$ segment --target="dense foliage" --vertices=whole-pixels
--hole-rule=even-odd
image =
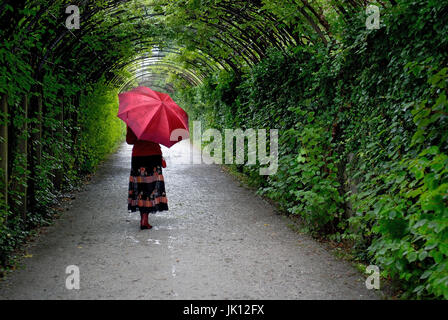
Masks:
[[[21,9],[3,4],[9,19],[3,19],[4,24],[17,22],[0,28],[0,93],[2,105],[8,108],[1,113],[1,125],[6,128],[8,134],[1,137],[1,141],[4,148],[0,157],[6,160],[7,178],[0,181],[1,195],[0,204],[0,276],[3,268],[9,264],[14,257],[14,251],[33,231],[35,227],[50,223],[62,196],[78,187],[84,175],[92,173],[100,161],[109,153],[115,150],[119,142],[123,140],[125,128],[116,116],[118,105],[117,88],[109,84],[101,77],[89,82],[89,72],[94,68],[79,61],[79,65],[65,65],[37,59],[46,54],[45,40],[49,40],[54,33],[53,29],[57,23],[55,18],[50,15],[43,16],[39,26],[31,31],[24,27],[27,16],[31,19],[36,16],[40,10],[39,6],[27,6]],[[1,173],[5,178],[5,171],[2,166]]]
[[[287,55],[277,50],[270,51],[267,57],[242,76],[224,72],[216,73],[201,86],[184,91],[181,98],[191,109],[191,115],[217,128],[276,128],[280,130],[279,168],[276,175],[266,177],[258,175],[258,166],[237,166],[239,170],[250,176],[252,183],[259,187],[259,192],[278,202],[285,211],[301,216],[310,232],[339,240],[351,240],[360,259],[378,265],[393,279],[398,280],[408,296],[448,298],[448,113],[447,90],[448,35],[446,2],[412,1],[391,9],[383,14],[383,28],[373,31],[365,29],[363,15],[355,16],[341,31],[340,43],[330,51],[325,46],[291,47]]]

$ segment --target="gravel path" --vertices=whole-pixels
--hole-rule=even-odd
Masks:
[[[189,154],[189,145],[186,140],[170,149],[163,149],[168,165],[164,172],[170,211],[150,216],[151,230],[139,230],[139,213],[128,213],[126,203],[131,147],[125,144],[100,167],[90,183],[72,202],[69,210],[28,247],[29,257],[22,260],[23,267],[9,275],[6,280],[0,282],[0,299],[377,299],[376,293],[365,289],[364,277],[347,263],[336,258],[326,251],[323,246],[306,236],[295,233],[289,228],[287,219],[275,213],[274,208],[252,192],[243,187],[217,165],[181,164]],[[77,265],[80,271],[80,290],[65,289],[67,265]]]

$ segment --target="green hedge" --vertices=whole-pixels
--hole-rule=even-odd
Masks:
[[[82,173],[90,173],[94,171],[98,163],[117,148],[118,145],[124,138],[126,128],[124,122],[117,117],[118,107],[118,89],[108,87],[100,84],[96,86],[95,90],[91,95],[84,97],[81,102],[80,127],[81,127],[78,145],[80,157],[79,168]]]
[[[447,97],[448,27],[445,1],[423,1],[401,2],[381,15],[384,26],[379,30],[365,30],[365,16],[358,16],[340,33],[345,36],[331,50],[319,46],[290,48],[288,55],[271,50],[267,58],[241,77],[224,71],[209,78],[202,86],[185,90],[177,98],[188,106],[191,117],[203,121],[211,128],[278,128],[280,135],[278,173],[270,177],[260,176],[256,166],[236,166],[250,177],[251,182],[259,187],[259,192],[278,202],[285,211],[302,217],[308,230],[312,233],[338,240],[350,240],[359,258],[379,266],[386,275],[399,282],[405,292],[404,297],[430,298],[448,298],[448,106]]]
[[[9,147],[10,151],[9,196],[8,210],[4,210],[4,196],[1,200],[0,223],[0,275],[15,258],[14,252],[37,227],[51,223],[55,211],[51,208],[57,205],[61,196],[78,188],[84,176],[94,172],[99,162],[116,149],[125,136],[125,126],[116,115],[118,110],[118,90],[100,82],[92,87],[79,87],[65,83],[62,79],[49,72],[43,79],[43,90],[42,137],[38,140],[30,140],[36,132],[36,119],[29,114],[25,118],[23,110],[23,91],[9,91]],[[28,140],[28,156],[25,158],[18,147],[26,136]],[[41,162],[37,164],[35,146],[40,145],[42,152]],[[28,131],[23,131],[23,123],[28,123]],[[21,209],[25,201],[28,206],[25,212]],[[35,96],[30,87],[30,97]],[[23,192],[27,186],[28,196]],[[63,123],[61,123],[61,112],[63,116]],[[34,184],[32,194],[30,187]],[[16,78],[20,82],[20,75]]]

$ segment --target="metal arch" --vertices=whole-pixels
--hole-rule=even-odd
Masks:
[[[224,1],[218,4],[228,6],[217,10],[231,9],[237,10],[240,15],[238,21],[254,21],[254,25],[250,27],[251,35],[247,37],[241,29],[235,35],[231,35],[231,28],[222,28],[218,30],[228,35],[223,39],[215,38],[223,46],[233,50],[235,55],[239,55],[240,60],[233,57],[227,59],[215,58],[216,51],[212,50],[214,39],[206,39],[207,45],[198,45],[195,51],[206,55],[203,60],[197,59],[189,59],[184,62],[192,67],[188,72],[197,73],[195,76],[199,79],[203,78],[207,73],[218,68],[206,62],[211,60],[225,68],[227,66],[234,69],[236,64],[239,68],[245,62],[249,65],[259,60],[260,52],[264,51],[263,45],[257,49],[258,44],[252,42],[254,35],[260,35],[256,40],[261,37],[267,40],[271,45],[275,45],[276,40],[282,36],[282,32],[288,33],[284,28],[276,28],[275,37],[271,39],[267,38],[258,24],[258,18],[267,19],[263,11],[252,11],[259,7],[251,1]],[[96,15],[101,12],[107,15],[117,17],[124,12],[124,6],[132,0],[120,0],[104,1],[101,6],[97,1],[76,1],[86,7],[84,22],[86,27],[79,35],[81,39],[89,32],[95,30]],[[120,63],[114,60],[120,60],[120,56],[107,55],[107,50],[93,51],[95,57],[89,60],[89,53],[81,54],[83,61],[99,60],[104,59],[103,66],[92,68],[87,77],[95,79],[103,75],[108,75],[116,72],[119,65],[125,67],[134,63],[125,61],[133,57],[123,56]],[[61,44],[69,33],[66,28],[57,28],[54,36],[49,36],[44,44],[49,44],[43,56],[38,57],[40,63],[39,68],[49,62],[47,58],[51,56],[55,57],[55,61],[63,60],[67,47],[74,44],[76,40],[70,38],[68,42]],[[144,12],[127,15],[126,20],[144,20],[149,17],[164,16],[165,13]],[[22,26],[32,30],[38,22],[45,20],[45,14],[27,18]],[[41,11],[47,11],[56,6],[56,2],[51,2],[42,3]],[[156,35],[147,41],[157,42],[160,46],[163,42],[160,36]],[[166,5],[152,2],[147,4],[139,4],[142,9],[158,5]],[[140,42],[135,38],[130,40],[131,45],[135,45]],[[89,44],[80,41],[81,45],[77,52]],[[183,69],[171,61],[170,69],[176,66],[179,70]],[[136,28],[144,28],[145,24],[141,22]],[[66,64],[57,62],[58,66],[64,68]],[[118,26],[121,22],[117,21],[111,27]],[[113,37],[109,37],[106,41],[113,41]],[[212,28],[217,28],[211,24],[207,25]],[[104,40],[98,35],[98,41]],[[33,2],[29,1],[25,6]],[[221,19],[217,18],[222,22],[225,19]],[[221,61],[225,60],[226,64]]]
[[[198,78],[194,73],[189,70],[183,69],[179,67],[176,65],[172,65],[165,63],[154,63],[156,64],[146,65],[142,67],[144,68],[138,67],[136,67],[136,70],[132,72],[132,69],[131,72],[133,75],[130,81],[133,81],[139,77],[143,74],[151,72],[147,71],[151,68],[162,67],[164,67],[168,69],[168,71],[171,70],[182,77],[192,85],[196,85],[202,82],[202,79]],[[114,80],[118,80],[117,76],[116,79],[111,79],[111,81]],[[151,73],[153,73],[152,70]]]
[[[154,65],[159,65],[163,62],[168,63],[166,62],[170,60],[160,60],[156,58],[161,57],[166,57],[165,52],[163,50],[158,53],[162,55],[155,56],[151,55],[145,56],[142,55],[138,56],[132,60],[128,61],[118,61],[110,67],[110,70],[123,70],[131,72],[135,72],[139,68],[149,66],[149,64]],[[193,62],[189,64],[194,68],[188,70],[189,73],[195,74],[199,66]],[[200,77],[197,75],[194,76],[198,78],[204,78],[207,74],[202,73]],[[212,65],[208,65],[209,67],[209,71],[215,71],[219,69],[212,69]],[[178,54],[181,52],[171,50],[169,51]],[[180,67],[173,63],[169,65],[171,66],[171,69],[173,66]],[[138,66],[135,64],[140,62],[143,62],[144,65],[140,64]],[[201,62],[207,63],[204,58]],[[111,79],[112,82],[116,79]]]
[[[144,60],[151,60],[155,58],[162,58],[166,57],[165,53],[167,52],[175,54],[181,54],[181,52],[179,51],[173,51],[169,50],[169,51],[162,50],[159,52],[165,55],[154,56],[154,55],[147,56],[137,55],[141,52],[136,51],[137,57],[132,60],[128,61],[123,61],[125,62],[115,64],[112,68],[115,69],[115,68],[120,69],[125,67],[135,62],[138,62]],[[219,68],[213,66],[207,62],[207,58],[205,55],[201,55],[201,57],[200,62],[205,64],[210,71],[217,71]]]
[[[197,84],[203,81],[203,78],[199,77],[193,72],[190,70],[182,68],[174,64],[170,64],[169,62],[159,62],[154,64],[143,66],[146,68],[162,67],[166,67],[169,70],[173,70],[186,75],[190,78],[193,83],[191,84]],[[135,70],[138,71],[138,70],[139,69]]]
[[[117,15],[121,12],[125,12],[125,10],[121,9],[119,9],[120,5],[121,5],[126,3],[130,1],[111,1],[110,3],[111,5],[107,8],[98,8],[100,7],[94,8],[97,10],[93,10],[90,12],[90,17],[94,17],[96,12],[97,13],[101,11],[109,11],[107,10],[108,8],[110,12],[111,10],[111,14]],[[149,17],[160,16],[164,14],[156,13],[150,13],[152,14],[140,15],[136,16],[130,19],[143,19],[147,17]],[[65,32],[58,38],[56,43],[51,45],[50,47],[53,48],[67,33],[65,29]],[[90,25],[94,25],[94,23],[88,24],[90,23],[87,23],[88,27],[84,28],[86,33],[90,30],[90,28],[89,30]],[[237,41],[235,42],[239,42],[243,41],[243,39],[239,39],[233,38]],[[145,7],[145,9],[148,5],[143,6],[142,4],[142,8]],[[149,4],[149,6],[153,5],[155,4]],[[84,35],[82,34],[79,36],[81,37]],[[224,32],[225,30],[219,29]],[[117,10],[114,12],[112,11]]]
[[[165,67],[178,72],[179,73],[188,74],[188,77],[195,80],[191,80],[192,83],[196,84],[201,81],[202,81],[202,77],[198,76],[195,71],[197,70],[191,70],[179,67],[178,65],[167,63],[169,62],[163,62],[159,60],[158,62],[157,60],[150,64],[147,63],[142,65],[143,64],[136,65],[135,63],[133,64],[128,64],[123,70],[128,72],[130,73],[134,73],[138,72],[139,69],[159,67]],[[115,78],[110,79],[110,82],[115,82],[118,78],[118,76],[113,77]],[[146,60],[142,60],[140,61],[144,61]]]

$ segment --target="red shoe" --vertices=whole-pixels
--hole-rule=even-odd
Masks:
[[[148,213],[142,213],[141,216],[141,224],[140,226],[141,230],[147,229],[151,229],[153,227],[149,224],[148,219]]]

